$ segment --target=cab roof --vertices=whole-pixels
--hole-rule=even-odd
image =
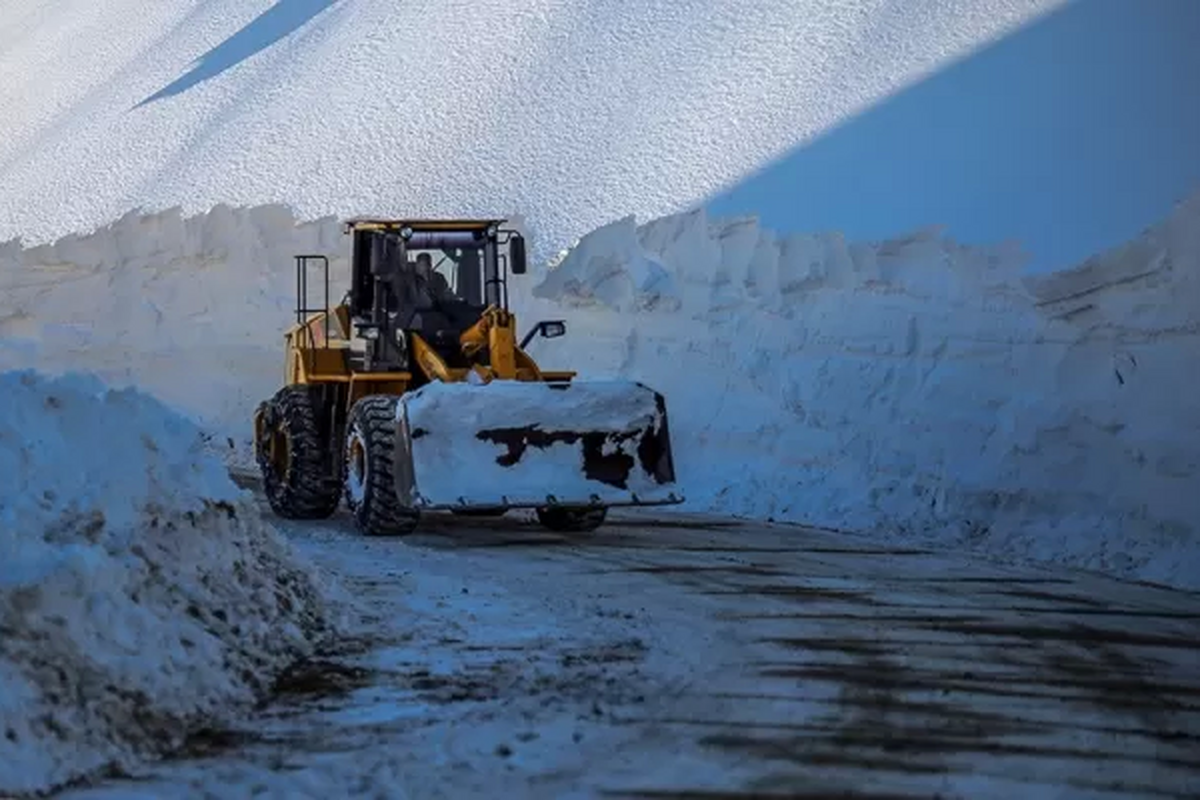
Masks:
[[[404,219],[359,217],[347,219],[345,223],[346,230],[397,230],[407,227],[415,231],[483,231],[493,225],[500,225],[508,220],[501,218],[471,219]]]

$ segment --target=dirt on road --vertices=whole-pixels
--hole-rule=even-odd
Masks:
[[[350,589],[364,610],[359,634],[340,651],[294,669],[278,683],[273,700],[242,728],[198,735],[188,756],[65,797],[362,797],[379,798],[772,797],[1158,798],[1200,796],[1200,596],[1058,570],[1011,569],[941,552],[872,546],[871,540],[792,527],[741,523],[691,516],[626,513],[589,537],[547,535],[521,513],[498,520],[430,516],[421,534],[402,539],[365,539],[340,518],[318,524],[278,523],[293,541]]]

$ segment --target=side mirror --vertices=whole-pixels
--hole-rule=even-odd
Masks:
[[[513,274],[518,275],[524,275],[527,271],[527,260],[525,242],[523,237],[519,234],[514,233],[511,237],[509,242],[510,246],[510,269]]]
[[[545,338],[557,338],[566,334],[566,326],[565,321],[559,320],[553,320],[551,321],[539,321],[523,338],[518,346],[523,351],[537,334]]]

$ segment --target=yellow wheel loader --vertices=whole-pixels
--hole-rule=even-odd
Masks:
[[[369,535],[404,535],[416,529],[422,511],[447,511],[468,515],[500,515],[513,508],[532,508],[543,526],[556,531],[592,531],[604,522],[608,507],[676,504],[684,501],[677,489],[664,398],[640,383],[617,381],[575,382],[575,372],[543,369],[525,350],[533,337],[556,338],[567,333],[564,321],[539,321],[518,342],[516,317],[508,310],[507,276],[526,273],[526,242],[501,219],[463,220],[352,219],[344,224],[351,243],[350,286],[339,306],[330,308],[329,258],[321,255],[296,255],[296,322],[285,333],[285,385],[254,414],[255,454],[273,512],[288,519],[328,518],[344,500],[359,530]],[[324,304],[308,307],[313,266],[323,270]]]

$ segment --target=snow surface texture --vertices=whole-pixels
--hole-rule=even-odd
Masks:
[[[984,250],[961,247],[930,230],[903,239],[872,244],[850,244],[837,234],[797,235],[779,241],[752,220],[710,222],[702,212],[663,218],[638,227],[629,217],[589,234],[562,257],[532,294],[575,306],[571,344],[591,356],[573,367],[643,380],[666,395],[680,479],[692,505],[713,510],[976,547],[1001,556],[1030,557],[1200,589],[1200,400],[1185,382],[1200,369],[1200,194],[1195,194],[1165,222],[1136,240],[1064,272],[1022,278],[1023,254],[1013,246]],[[561,315],[561,305],[526,306]]]
[[[150,4],[137,0],[65,0],[50,7],[40,0],[0,0],[0,241],[20,235],[29,243],[48,243],[63,232],[101,226],[132,208],[159,210],[182,202],[189,214],[220,204],[253,205],[286,199],[307,219],[329,214],[492,214],[512,208],[525,209],[539,242],[554,248],[622,213],[656,215],[681,210],[915,81],[1063,4],[1063,0],[909,0],[899,14],[892,0],[762,0],[752,3],[663,0],[623,4],[590,0],[442,0],[398,6],[390,0],[190,0]]]
[[[253,502],[233,484],[220,461],[200,455],[196,426],[146,395],[131,390],[111,391],[94,378],[71,375],[51,379],[29,371],[0,374],[0,640],[0,794],[43,790],[112,766],[128,768],[139,759],[177,747],[196,726],[221,724],[262,694],[283,666],[308,653],[337,623],[327,586],[260,520]]]
[[[457,384],[431,384],[408,398],[397,409],[398,418],[406,418],[410,430],[423,432],[413,440],[412,455],[416,490],[428,505],[454,505],[465,496],[473,505],[543,504],[549,495],[564,503],[587,503],[594,497],[611,504],[629,503],[633,494],[643,501],[665,500],[677,487],[660,487],[641,466],[637,455],[643,431],[657,431],[658,417],[655,392],[627,381],[597,381],[558,389],[542,384],[495,382],[485,385]],[[601,431],[617,435],[602,450],[605,459],[628,459],[629,471],[624,487],[589,478],[584,469],[583,446],[578,432]],[[576,434],[573,438],[541,444],[522,438],[510,446],[505,429],[535,429],[538,435]],[[480,433],[493,433],[496,438],[479,439]]]

